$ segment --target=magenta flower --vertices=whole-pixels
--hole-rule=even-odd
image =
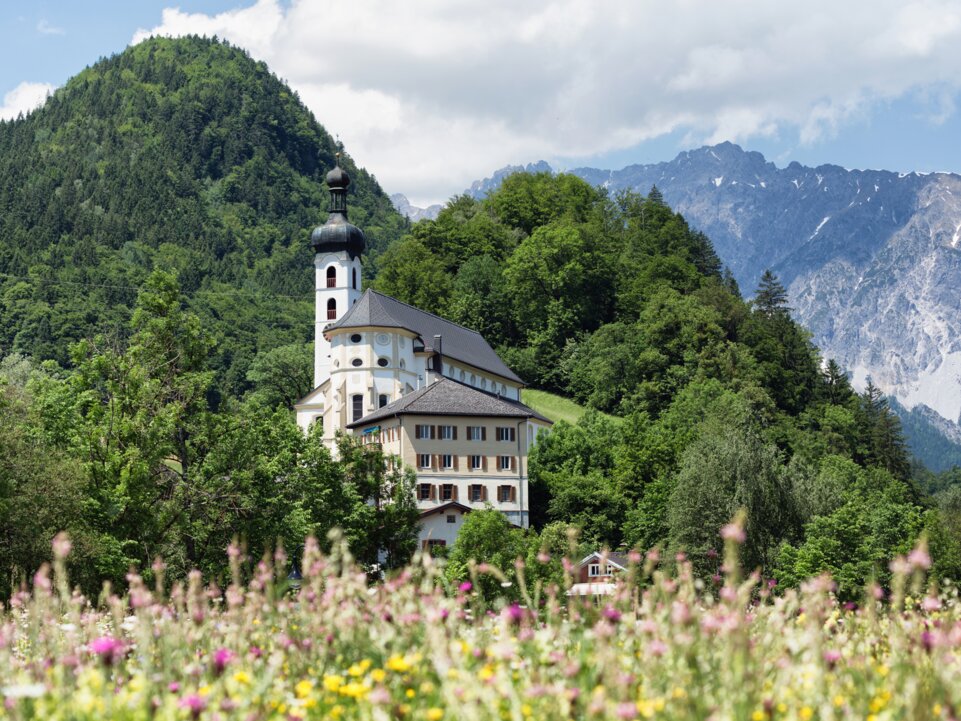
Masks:
[[[104,636],[96,639],[91,642],[89,646],[90,652],[99,657],[105,665],[111,665],[121,657],[124,651],[124,645],[122,641],[110,636]]]
[[[469,581],[465,581],[459,585],[458,590],[462,592],[470,592],[472,589],[472,583]]]
[[[235,658],[234,652],[225,648],[218,648],[213,654],[213,664],[215,672],[218,676],[222,674],[227,665]]]
[[[602,616],[613,624],[619,622],[622,616],[621,612],[612,605],[606,605],[602,611]]]
[[[203,697],[202,697],[197,694],[192,694],[181,699],[179,703],[180,708],[187,709],[190,713],[192,718],[197,719],[206,707],[206,702]]]
[[[907,558],[908,562],[912,567],[926,570],[930,569],[932,562],[930,556],[925,548],[919,546],[911,551]]]

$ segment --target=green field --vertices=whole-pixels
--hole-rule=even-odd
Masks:
[[[556,394],[540,390],[530,389],[523,389],[521,393],[522,402],[542,415],[555,422],[563,420],[574,424],[586,413],[588,409],[572,400]],[[604,417],[619,423],[623,419],[602,413]]]

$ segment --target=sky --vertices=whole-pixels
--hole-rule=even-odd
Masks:
[[[900,171],[961,171],[961,3],[956,0],[573,0],[486,0],[482,3],[459,0],[203,0],[117,2],[49,0],[0,2],[0,119],[30,110],[82,68],[152,35],[214,34],[248,50],[293,87],[326,129],[340,138],[353,159],[373,173],[388,193],[403,192],[417,205],[444,201],[500,167],[545,159],[558,169],[586,166],[612,168],[671,159],[682,150],[730,140],[783,166],[792,161]]]

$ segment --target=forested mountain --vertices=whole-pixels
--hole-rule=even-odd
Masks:
[[[752,289],[765,269],[772,268],[787,286],[791,307],[827,357],[835,358],[862,387],[867,377],[907,408],[919,408],[913,419],[913,447],[933,469],[947,468],[960,449],[952,447],[961,408],[959,375],[961,326],[954,289],[961,281],[961,177],[951,173],[908,174],[879,170],[850,170],[834,165],[806,167],[794,162],[780,169],[760,155],[729,143],[682,152],[672,161],[607,170],[580,167],[569,172],[613,193],[626,188],[645,193],[655,184],[669,203],[712,239],[720,257],[743,288]],[[517,168],[507,167],[472,185],[468,193],[481,198]],[[949,429],[924,413],[925,405],[952,423]],[[934,441],[938,426],[948,431],[944,440]]]
[[[36,358],[67,362],[69,344],[96,333],[126,334],[137,289],[154,268],[176,272],[182,289],[217,341],[215,392],[238,395],[250,386],[245,377],[257,353],[286,343],[310,341],[313,306],[308,232],[326,216],[327,196],[322,181],[339,147],[298,99],[266,66],[225,43],[199,38],[151,39],[87,68],[54,93],[45,105],[25,118],[0,123],[0,352],[19,351]],[[370,174],[344,158],[352,178],[351,219],[366,230],[372,258],[398,236],[406,224]]]

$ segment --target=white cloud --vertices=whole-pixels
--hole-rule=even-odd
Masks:
[[[404,191],[416,204],[443,199],[503,164],[543,158],[573,160],[625,148],[678,129],[697,141],[742,140],[795,132],[802,143],[817,143],[880,104],[909,94],[954,97],[961,83],[961,6],[954,0],[784,0],[668,0],[658,3],[612,0],[539,2],[443,0],[336,2],[260,0],[253,5],[214,15],[165,9],[158,27],[136,32],[135,43],[151,35],[215,34],[245,48],[293,86],[329,131],[338,134],[357,161],[375,173],[388,191]],[[943,101],[938,109],[953,113],[953,103]]]
[[[45,19],[41,19],[37,24],[36,29],[40,34],[49,35],[65,35],[66,32],[63,28],[52,25]]]
[[[21,82],[18,86],[4,95],[3,103],[0,107],[0,119],[5,120],[16,118],[18,114],[22,112],[26,114],[43,104],[48,96],[56,88],[52,85],[47,83]]]

